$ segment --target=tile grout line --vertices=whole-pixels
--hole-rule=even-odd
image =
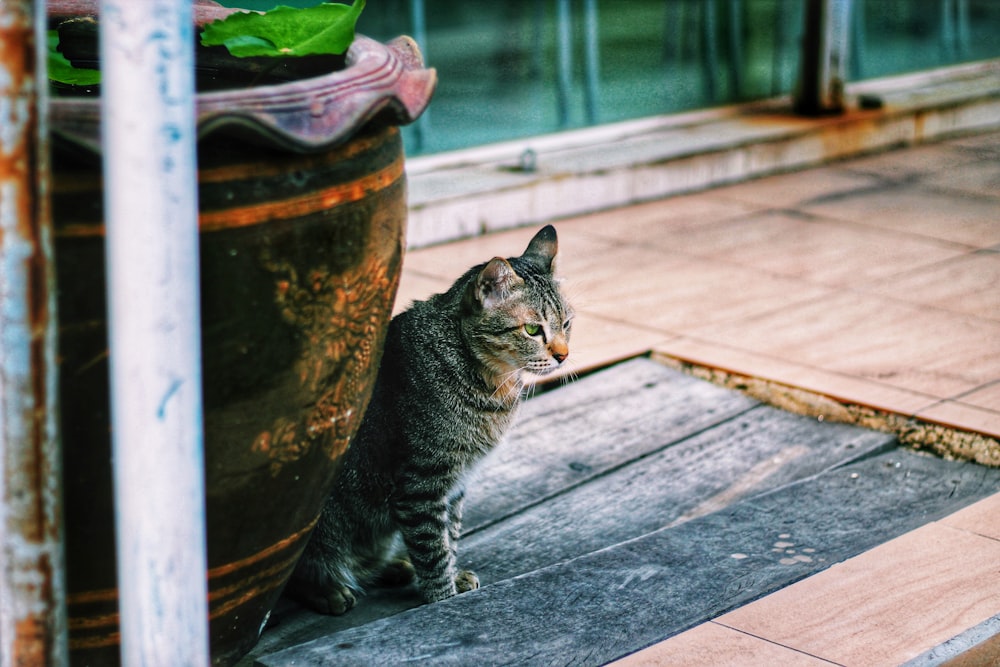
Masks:
[[[1000,613],[987,619],[969,628],[964,628],[947,640],[927,650],[919,656],[904,663],[901,667],[929,667],[940,664],[940,660],[929,660],[928,657],[938,658],[934,654],[937,649],[956,642],[959,650],[940,657],[953,658],[1000,634]],[[923,530],[931,525],[936,525],[943,529],[963,533],[978,538],[1000,542],[996,537],[982,534],[974,531],[944,523],[948,518],[962,511],[958,510],[950,515],[929,523],[890,540],[886,544]],[[721,616],[706,621],[742,634],[836,665],[842,664],[747,631],[720,621]],[[786,595],[795,594],[795,587],[812,578],[831,571],[827,569],[795,582],[736,609],[745,609],[781,591]],[[873,551],[884,545],[878,545],[841,563],[846,563],[870,558]],[[1000,490],[993,496],[988,496],[978,502],[1000,495]],[[669,642],[674,637],[668,637],[659,643]]]
[[[964,392],[955,395],[947,399],[942,399],[944,400],[961,402],[961,399],[967,396],[983,390],[989,388],[1000,385],[1000,379],[989,381],[974,388]],[[1000,410],[993,410],[979,406],[975,406],[971,404],[966,404],[975,407],[979,407],[984,410],[992,412],[1000,412]]]
[[[948,519],[962,510],[960,510],[931,522],[947,529],[956,531],[977,537],[982,538],[996,542],[1000,542],[1000,537],[994,535],[990,535],[960,526],[953,525],[947,522]],[[995,496],[1000,496],[1000,489],[996,493],[983,499],[979,502]]]
[[[767,643],[793,652],[798,654],[807,656],[837,667],[847,667],[841,663],[802,650],[759,635],[754,634],[739,628],[723,623],[717,619],[713,619],[705,622],[710,623],[729,630]],[[754,602],[750,602],[745,607],[754,604]],[[791,586],[795,586],[794,582]]]
[[[943,400],[940,404],[923,409],[914,416],[921,419],[921,415],[929,410],[946,405],[952,405],[975,412],[1000,417],[1000,409],[996,409],[963,401],[959,399],[950,398]],[[973,391],[980,391],[983,387],[979,387]],[[995,383],[988,383],[985,387],[991,386]]]

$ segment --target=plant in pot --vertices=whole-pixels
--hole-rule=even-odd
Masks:
[[[210,642],[215,664],[232,664],[254,645],[303,547],[369,399],[398,282],[405,242],[406,204],[403,148],[397,126],[415,120],[427,105],[436,83],[435,71],[424,68],[414,43],[405,37],[383,44],[357,35],[344,55],[309,55],[297,58],[235,57],[221,46],[197,46],[199,206]],[[49,0],[50,27],[57,32],[66,70],[75,81],[57,86],[50,113],[53,136],[53,190],[60,339],[59,345],[70,647],[75,664],[116,665],[119,659],[109,409],[99,101],[96,68],[97,1]],[[198,29],[238,11],[203,1],[195,3],[194,14]]]

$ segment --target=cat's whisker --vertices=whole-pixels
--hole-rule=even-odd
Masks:
[[[536,382],[532,382],[527,386],[525,396],[525,400],[533,398],[538,391],[540,385]]]
[[[573,383],[579,378],[579,374],[575,369],[575,364],[573,360],[565,361],[562,367],[564,372],[558,380],[563,385]]]
[[[568,384],[577,381],[579,378],[579,374],[576,369],[576,363],[571,362],[572,365],[569,369],[564,379],[564,383]]]
[[[501,391],[507,392],[502,398],[508,399],[513,398],[520,393],[523,383],[519,382],[510,382],[511,379],[519,378],[520,374],[528,368],[525,366],[516,369],[507,373],[502,376],[496,388],[490,396],[490,399],[497,398]]]

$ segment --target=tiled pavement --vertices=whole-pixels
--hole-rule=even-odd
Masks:
[[[559,268],[577,312],[571,357],[578,372],[649,351],[801,388],[834,398],[998,438],[1000,434],[1000,132],[908,148],[798,172],[557,222],[560,242]],[[1000,493],[952,517],[936,522],[632,657],[633,664],[901,664],[1000,613]],[[442,290],[467,267],[496,255],[519,254],[535,230],[531,227],[409,252],[407,256],[398,304]]]
[[[560,241],[559,267],[577,311],[573,356],[578,371],[649,350],[822,393],[844,400],[1000,437],[1000,132],[885,153],[817,168],[557,222]],[[443,288],[470,265],[497,255],[519,254],[536,228],[525,228],[409,252],[406,261],[398,305]]]

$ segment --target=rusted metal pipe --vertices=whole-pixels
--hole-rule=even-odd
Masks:
[[[806,115],[836,114],[845,111],[844,91],[848,69],[849,40],[851,8],[851,0],[807,0],[804,13],[805,23],[799,65],[799,79],[794,102],[796,112]]]
[[[0,666],[68,665],[61,517],[60,460],[58,434],[55,298],[46,119],[47,89],[44,11],[33,13],[33,2],[24,0],[0,2],[0,504]]]
[[[585,86],[584,93],[586,123],[596,125],[598,121],[600,102],[600,86],[599,82],[600,58],[600,50],[598,8],[596,0],[584,0],[584,40]]]
[[[125,665],[209,665],[199,297],[198,227],[192,9],[189,0],[103,0],[100,5],[102,84],[101,124],[103,137],[110,366],[120,622],[122,660]]]

